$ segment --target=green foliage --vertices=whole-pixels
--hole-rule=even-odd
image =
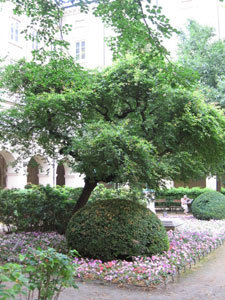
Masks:
[[[220,193],[215,191],[214,191],[204,193],[203,194],[196,198],[192,205],[192,212],[195,217],[199,219],[204,220],[217,219],[215,220],[225,219],[225,197],[224,195]]]
[[[152,154],[157,163],[154,166],[154,176],[148,183],[150,187],[156,189],[160,178],[167,178],[184,177],[189,178],[196,175],[209,173],[206,166],[208,160],[213,167],[212,159],[221,160],[224,156],[216,157],[211,154],[215,151],[215,144],[210,139],[217,136],[216,144],[224,143],[221,138],[224,133],[220,130],[218,125],[224,123],[224,117],[218,112],[222,116],[220,117],[212,107],[203,105],[202,96],[192,89],[191,82],[186,75],[184,77],[182,71],[178,68],[173,68],[162,60],[152,61],[141,61],[136,58],[130,57],[126,57],[128,59],[119,61],[117,64],[104,70],[102,74],[98,74],[90,89],[85,91],[88,112],[99,113],[99,117],[103,117],[106,122],[120,122],[126,120],[125,128],[129,130],[129,134],[141,136],[153,145]],[[219,124],[215,122],[213,127],[211,127],[211,121],[218,116]],[[223,150],[219,145],[218,150]],[[210,135],[205,133],[210,131]]]
[[[122,187],[116,189],[114,188],[106,188],[103,184],[99,184],[94,190],[91,195],[89,199],[89,202],[100,200],[116,199],[127,200],[133,201],[141,204],[146,205],[146,199],[143,194],[141,189],[130,188]]]
[[[205,96],[208,102],[213,102],[217,103],[221,106],[224,107],[225,100],[224,95],[224,90],[225,54],[225,42],[222,40],[215,41],[215,30],[210,27],[200,25],[195,21],[190,20],[187,26],[187,32],[183,32],[181,35],[181,41],[179,45],[179,49],[178,53],[179,61],[182,65],[188,67],[193,70],[197,72],[200,76],[200,87]]]
[[[23,78],[33,78],[29,63],[23,65],[23,73],[17,72],[18,91],[21,96],[21,103],[17,106],[1,113],[0,132],[0,140],[12,146],[21,156],[34,154],[34,140],[43,150],[45,155],[56,158],[57,154],[69,160],[70,165],[74,171],[85,175],[85,188],[82,196],[82,207],[87,201],[90,193],[99,182],[114,182],[136,186],[140,186],[147,183],[150,188],[156,190],[163,184],[163,179],[185,181],[192,177],[203,176],[214,173],[220,166],[225,154],[225,116],[214,107],[205,104],[202,95],[195,91],[193,80],[180,68],[167,63],[161,58],[156,58],[150,61],[148,55],[141,58],[129,56],[102,71],[97,72],[76,73],[80,81],[78,85],[73,86],[73,77],[63,72],[61,60],[58,67],[62,75],[57,74],[57,81],[60,77],[60,82],[55,88],[54,81],[56,73],[52,71],[51,62],[34,68],[41,80],[38,90],[35,80],[30,80],[28,86]],[[12,70],[6,74],[5,88],[15,92],[16,86],[11,89],[14,78]],[[48,75],[48,80],[51,90],[46,89],[44,78],[41,72]],[[68,61],[72,73],[71,60]],[[53,63],[57,65],[57,60]]]
[[[11,229],[11,224],[13,224],[13,218],[14,220],[13,214],[14,216],[15,203],[17,200],[17,194],[16,196],[17,190],[14,189],[8,190],[6,190],[0,189],[0,222],[7,226],[9,232]]]
[[[6,225],[9,231],[15,230],[20,231],[56,231],[63,234],[71,217],[73,208],[81,194],[82,188],[75,188],[63,187],[57,186],[55,189],[49,186],[33,185],[28,184],[24,190],[13,189],[5,190],[0,190],[0,221]],[[89,202],[106,199],[119,198],[123,200],[126,199],[146,205],[146,202],[142,194],[141,190],[121,188],[117,189],[111,189],[105,188],[103,184],[99,184],[93,192],[89,200]]]
[[[149,183],[149,180],[156,181],[160,170],[160,163],[156,161],[154,156],[155,150],[151,143],[139,136],[131,133],[126,123],[114,125],[107,122],[100,121],[95,123],[83,125],[82,129],[77,129],[78,134],[72,138],[71,147],[67,147],[63,152],[65,156],[72,152],[74,161],[72,163],[76,166],[76,170],[80,173],[85,173],[88,178],[95,182],[103,181],[104,182],[109,182],[113,181],[121,183],[129,182],[129,184],[138,186],[145,182]]]
[[[133,256],[145,255],[149,256],[167,251],[169,244],[167,234],[165,230],[157,216],[145,207],[134,202],[118,199],[102,200],[90,203],[74,214],[68,226],[66,234],[68,245],[71,249],[76,249],[82,256],[107,261],[115,259],[129,259]]]
[[[8,300],[17,299],[16,296],[21,295],[26,295],[26,293],[24,289],[28,287],[28,280],[24,274],[22,273],[23,269],[23,266],[15,263],[8,263],[0,266],[0,299],[3,300]],[[7,287],[5,283],[9,283],[13,284],[12,287]]]
[[[197,187],[191,188],[178,187],[180,188],[175,188],[158,190],[156,194],[156,199],[162,199],[171,200],[180,199],[186,194],[188,198],[192,199],[196,199],[197,197],[203,193],[212,191],[208,188],[201,188]]]
[[[113,56],[123,55],[127,53],[135,53],[139,55],[146,51],[150,52],[152,56],[160,54],[168,54],[162,42],[163,38],[167,38],[171,37],[172,33],[176,31],[170,24],[168,19],[163,15],[161,7],[152,4],[150,0],[145,1],[115,0],[99,0],[95,1],[83,0],[76,1],[26,0],[22,1],[18,0],[10,0],[15,6],[14,13],[18,15],[26,15],[29,20],[28,25],[24,31],[25,37],[30,40],[36,40],[44,45],[38,52],[33,52],[40,58],[41,53],[45,55],[48,53],[47,49],[52,45],[58,51],[62,53],[62,47],[67,48],[69,44],[66,40],[66,35],[71,29],[71,24],[63,24],[62,20],[63,12],[63,6],[66,7],[65,2],[70,6],[79,6],[83,12],[92,11],[96,17],[100,17],[105,25],[111,28],[117,34],[110,38],[108,42],[115,55]],[[38,32],[34,38],[33,31]],[[0,0],[1,3],[6,0]],[[90,4],[94,2],[94,6]]]
[[[161,208],[180,207],[181,207],[181,203],[173,200],[179,200],[186,194],[189,199],[195,199],[200,195],[206,192],[212,191],[211,189],[207,188],[201,188],[197,187],[191,188],[178,187],[180,188],[162,189],[157,191],[156,194],[156,199],[155,206]],[[157,198],[158,200],[163,199],[165,199],[165,202],[157,201]],[[191,211],[191,204],[188,204],[189,208],[189,211]]]
[[[168,54],[162,43],[163,38],[167,38],[171,37],[173,32],[177,32],[170,24],[168,18],[162,14],[162,7],[153,4],[149,1],[112,0],[114,1],[106,0],[97,0],[98,4],[94,10],[94,14],[102,19],[102,20],[107,26],[111,27],[116,34],[108,40],[110,46],[113,51],[114,56],[123,55],[127,53],[134,53],[140,55],[144,52],[147,51],[154,55],[157,53]]]
[[[225,71],[225,40],[215,40],[215,31],[212,27],[203,26],[192,20],[189,20],[186,32],[181,33],[181,41],[179,45],[178,58],[179,61],[182,65],[191,69],[199,74],[199,89],[204,94],[206,102],[214,103],[220,107],[225,108],[225,79],[224,75]],[[218,176],[224,173],[225,161],[221,156],[221,163],[216,173]]]
[[[58,299],[60,294],[64,288],[72,287],[77,288],[74,279],[75,271],[75,267],[72,263],[72,259],[64,254],[57,253],[55,249],[50,248],[47,250],[33,250],[28,254],[24,255],[20,255],[20,260],[26,264],[25,273],[29,274],[28,275],[29,283],[29,287],[31,291],[37,289],[38,291],[38,300]],[[73,251],[74,254],[78,252]]]
[[[49,186],[35,186],[35,187],[22,190],[0,190],[0,221],[5,224],[8,228],[10,230],[16,229],[18,231],[56,231],[63,234],[72,215],[72,210],[81,192],[81,188],[74,189],[61,187],[53,188]]]
[[[6,288],[3,284],[0,294],[2,300],[11,299],[16,299],[15,296],[19,294],[28,294],[26,299],[30,300],[34,299],[43,300],[59,299],[60,294],[64,288],[70,287],[77,288],[74,279],[75,271],[75,267],[72,263],[72,259],[66,255],[58,253],[50,247],[48,250],[35,250],[31,249],[29,253],[25,255],[20,255],[20,261],[25,264],[23,265],[14,264],[10,263],[0,266],[0,281],[5,282],[13,282],[15,283],[12,288]],[[78,254],[75,250],[72,254]],[[33,294],[37,292],[37,295]]]
[[[73,170],[85,175],[85,187],[80,199],[81,206],[85,205],[92,190],[100,181],[109,182],[127,183],[140,186],[147,183],[150,188],[156,189],[162,185],[162,179],[185,180],[197,175],[214,174],[224,156],[225,143],[224,133],[225,124],[224,117],[214,108],[204,105],[201,95],[194,90],[192,75],[189,70],[166,63],[161,54],[167,53],[161,43],[163,37],[169,37],[174,30],[170,25],[168,19],[163,15],[160,7],[152,5],[150,0],[144,2],[140,1],[101,0],[95,1],[94,14],[102,18],[103,22],[114,29],[116,34],[111,40],[111,46],[115,54],[124,58],[111,67],[99,72],[85,72],[75,64],[71,58],[62,53],[61,46],[68,46],[63,37],[71,28],[67,25],[63,26],[61,20],[63,12],[61,7],[62,1],[11,0],[16,6],[14,12],[19,15],[25,14],[31,19],[25,32],[27,38],[33,40],[32,32],[38,22],[38,40],[55,47],[54,51],[44,51],[44,58],[41,52],[36,52],[38,60],[27,63],[23,61],[7,68],[1,76],[2,87],[19,97],[21,103],[5,112],[1,112],[0,121],[0,141],[9,144],[20,154],[28,156],[37,148],[35,143],[43,149],[45,156],[56,157],[57,153],[69,159]],[[84,10],[89,8],[89,1],[81,0],[72,5],[81,5]],[[128,53],[134,55],[124,57]]]
[[[4,73],[4,76],[0,76],[0,85],[2,88],[6,88],[12,93],[22,93],[28,97],[34,94],[51,93],[51,92],[60,93],[70,88],[73,88],[73,90],[77,90],[81,88],[84,84],[84,80],[81,81],[81,77],[85,77],[86,72],[82,68],[82,67],[75,63],[73,58],[64,56],[57,57],[54,52],[49,54],[48,61],[43,69],[43,63],[34,61],[26,62],[25,59],[21,59],[15,63],[11,65],[6,66]],[[12,81],[12,77],[14,80]]]
[[[221,192],[224,196],[225,194],[225,188],[221,188]]]

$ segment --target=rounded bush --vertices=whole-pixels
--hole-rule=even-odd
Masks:
[[[192,212],[194,216],[198,219],[205,220],[215,219],[219,220],[221,219],[225,219],[225,197],[224,195],[220,193],[215,191],[210,191],[212,192],[207,192],[203,194],[196,198],[192,204]]]
[[[117,199],[111,200],[101,200],[88,204],[74,214],[69,223],[66,233],[67,241],[69,248],[77,250],[81,256],[96,259],[100,259],[103,261],[107,261],[115,259],[131,259],[132,256],[137,256],[144,255],[149,256],[167,251],[169,246],[169,243],[166,231],[161,222],[155,214],[148,209],[141,205],[132,201]]]

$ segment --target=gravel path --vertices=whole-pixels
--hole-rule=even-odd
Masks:
[[[174,283],[169,284],[167,288],[159,288],[149,291],[143,291],[139,289],[131,288],[127,289],[109,285],[103,285],[91,283],[79,283],[79,289],[77,290],[68,289],[61,295],[60,300],[128,300],[190,300],[225,300],[225,244],[213,252],[206,258],[196,265],[192,270],[188,271],[184,274]]]

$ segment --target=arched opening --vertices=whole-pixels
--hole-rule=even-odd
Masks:
[[[35,158],[31,158],[31,159],[28,164],[27,169],[27,183],[29,184],[33,184],[38,185],[39,183],[39,170],[37,160],[36,162]]]
[[[63,186],[65,185],[65,169],[62,163],[61,165],[60,162],[57,167],[56,174],[56,185]]]
[[[3,156],[0,153],[0,188],[4,188],[6,187],[7,173],[7,167],[6,162]]]

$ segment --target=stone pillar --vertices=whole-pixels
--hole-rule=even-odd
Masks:
[[[207,177],[206,180],[206,188],[210,188],[214,190],[216,190],[217,183],[216,176],[212,176],[214,177]]]

